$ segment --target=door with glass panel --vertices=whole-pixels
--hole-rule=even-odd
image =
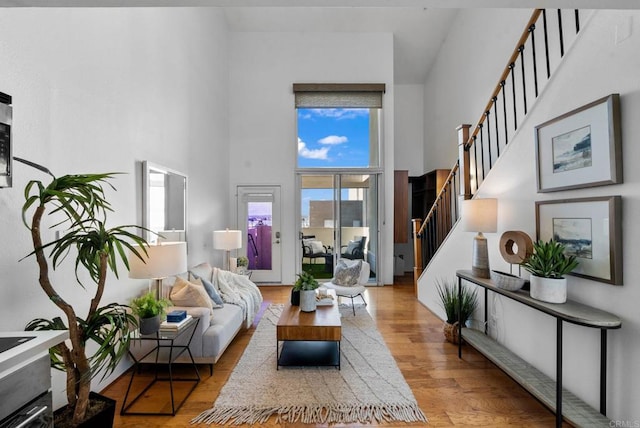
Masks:
[[[378,216],[377,187],[377,175],[363,174],[304,174],[300,175],[301,215],[301,231],[299,235],[301,251],[301,262],[300,271],[310,272],[318,279],[332,278],[335,265],[340,258],[367,261],[372,264],[372,275],[371,280],[375,282],[376,272],[374,268],[377,252],[377,220]]]
[[[251,273],[251,280],[260,283],[280,283],[282,279],[281,268],[282,256],[281,252],[280,221],[280,186],[238,186],[238,223],[243,236],[243,248],[238,251],[238,255],[246,255],[249,262],[248,268]]]

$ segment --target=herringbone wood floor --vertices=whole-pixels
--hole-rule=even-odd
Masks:
[[[423,411],[428,417],[430,426],[519,427],[554,427],[554,415],[487,360],[467,346],[464,350],[462,360],[457,359],[457,347],[444,341],[441,321],[415,299],[413,292],[412,277],[396,278],[394,286],[370,287],[367,292],[368,308]],[[192,418],[211,407],[251,337],[253,328],[239,334],[216,365],[212,377],[207,366],[200,366],[202,380],[176,416],[121,416],[117,413],[114,427],[187,427]],[[261,288],[266,303],[284,303],[289,299],[290,286],[265,286]],[[157,409],[170,407],[166,383],[146,393],[145,399]],[[118,413],[129,381],[128,372],[104,390],[104,394],[118,400]],[[264,427],[306,427],[305,423],[278,425],[273,417]],[[386,427],[405,426],[421,426],[425,424],[382,424]],[[184,391],[184,385],[176,384],[177,397]]]

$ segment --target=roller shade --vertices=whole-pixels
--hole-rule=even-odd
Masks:
[[[293,90],[295,94],[295,108],[382,108],[382,96],[385,91],[385,84],[293,84]]]

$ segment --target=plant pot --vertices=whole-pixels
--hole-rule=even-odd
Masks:
[[[531,275],[530,280],[530,296],[534,299],[550,303],[565,303],[567,298],[567,283],[566,278],[545,278]]]
[[[116,401],[108,397],[98,394],[94,392],[90,392],[89,397],[89,404],[87,414],[87,418],[76,427],[72,426],[72,410],[67,406],[57,409],[54,413],[54,426],[57,428],[65,428],[69,427],[80,428],[111,428],[113,424],[116,407]]]
[[[161,314],[150,318],[139,318],[139,328],[140,334],[145,335],[154,334],[159,330],[162,320]]]
[[[458,326],[459,326],[458,322],[451,324],[445,321],[443,328],[443,332],[446,340],[449,342],[457,345],[459,342],[459,331]]]
[[[290,302],[292,306],[299,306],[300,304],[300,290],[294,290],[292,289],[291,293],[291,297]]]
[[[316,295],[315,290],[300,290],[300,310],[304,312],[311,312],[316,310]]]

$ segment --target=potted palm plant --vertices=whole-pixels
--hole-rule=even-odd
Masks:
[[[477,294],[476,290],[462,285],[462,305],[460,306],[459,294],[454,282],[444,280],[436,282],[436,287],[441,305],[445,311],[446,319],[443,329],[446,340],[457,345],[460,341],[458,328],[460,323],[464,327],[471,318],[478,305]]]
[[[300,310],[304,312],[313,312],[316,308],[316,295],[315,291],[319,286],[319,282],[309,273],[305,271],[297,275],[299,276],[294,285],[294,291],[297,290],[300,292]]]
[[[133,299],[131,303],[131,307],[134,314],[138,316],[139,320],[139,328],[140,334],[146,335],[155,333],[159,330],[165,310],[171,303],[166,299],[157,299],[152,292],[149,292],[144,295]]]
[[[565,255],[565,246],[561,243],[551,239],[547,242],[539,240],[533,244],[533,252],[522,264],[525,270],[531,272],[530,285],[530,296],[535,299],[551,303],[562,303],[566,302],[567,294],[567,282],[564,276],[574,270],[579,265],[574,255],[569,256]]]
[[[131,225],[106,228],[106,214],[113,209],[105,198],[103,185],[107,184],[113,188],[109,182],[114,173],[54,176],[45,167],[35,166],[54,177],[48,185],[36,180],[30,181],[25,188],[25,202],[22,209],[23,222],[30,231],[34,250],[25,257],[35,256],[39,269],[39,284],[48,297],[63,313],[66,319],[57,316],[51,320],[39,318],[32,321],[27,325],[26,330],[69,330],[69,341],[50,349],[52,367],[67,372],[66,384],[67,406],[56,412],[55,426],[98,426],[111,425],[114,416],[97,416],[98,421],[86,421],[92,411],[100,406],[94,406],[94,392],[90,396],[91,380],[98,374],[103,372],[103,378],[112,373],[129,348],[129,333],[136,320],[123,305],[112,303],[100,306],[109,270],[117,277],[119,260],[129,269],[125,248],[129,249],[141,259],[146,251],[147,242],[133,232],[139,226]],[[77,309],[62,296],[55,287],[49,268],[57,269],[70,254],[74,256],[76,281],[84,288],[94,290],[85,316],[80,316]],[[53,214],[58,220],[52,227],[65,230],[61,236],[49,242],[42,242],[42,219],[45,214]],[[95,342],[98,346],[95,352],[89,353],[87,349],[88,342]],[[88,278],[93,283],[91,287],[83,282]]]

